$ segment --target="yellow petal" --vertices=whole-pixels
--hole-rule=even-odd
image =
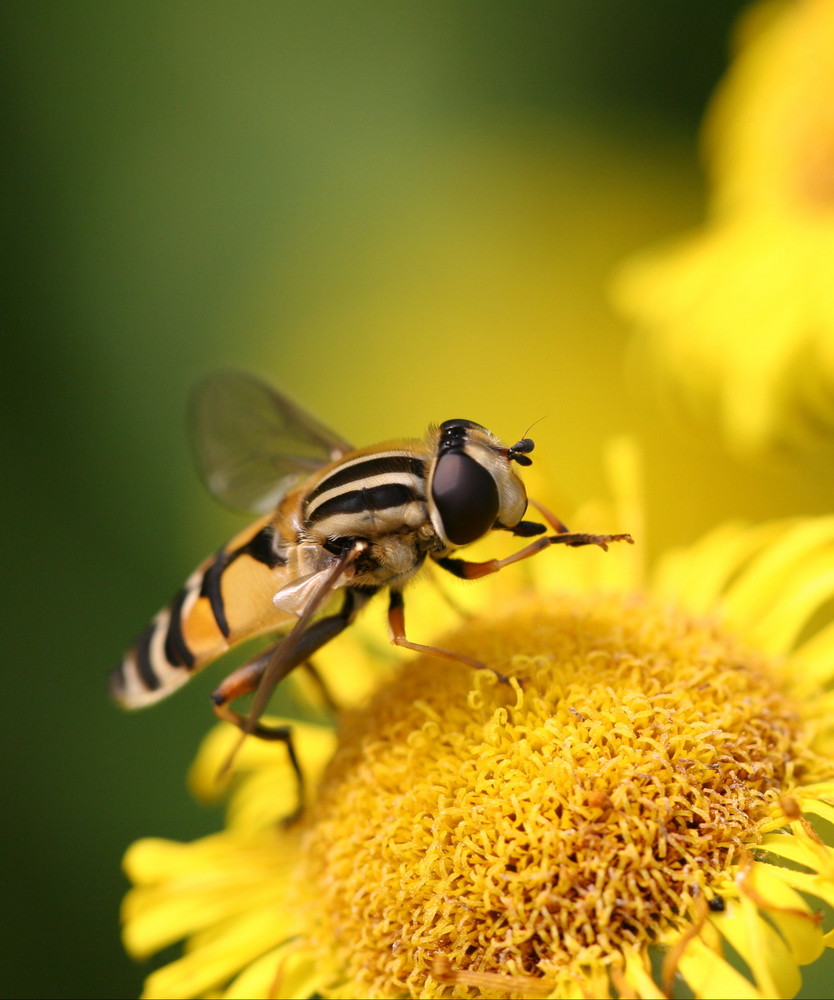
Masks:
[[[123,867],[126,875],[135,885],[154,884],[189,871],[199,871],[205,868],[211,868],[215,860],[225,857],[229,852],[229,845],[225,834],[216,834],[191,843],[183,843],[161,838],[144,838],[131,845],[126,852],[123,861]]]
[[[801,801],[801,805],[803,813],[811,813],[817,815],[829,823],[834,824],[834,805],[828,802],[822,801],[819,797],[811,798],[802,797]]]
[[[834,673],[834,623],[829,623],[804,642],[793,654],[791,660],[798,682],[810,685],[822,685],[830,681]]]
[[[666,995],[657,984],[651,974],[647,956],[629,952],[626,956],[625,971],[625,981],[634,991],[641,1000],[665,1000]]]
[[[275,792],[288,806],[287,812],[291,812],[296,806],[296,778],[285,747],[279,743],[252,738],[240,742],[241,733],[233,726],[224,723],[214,727],[204,739],[197,757],[189,772],[189,785],[195,796],[205,801],[214,802],[227,795],[231,784],[233,796],[237,795],[247,775],[255,771],[271,771],[275,785]],[[335,737],[331,728],[295,720],[266,716],[262,720],[266,726],[291,725],[295,749],[304,773],[317,778],[322,768],[321,761],[332,753]],[[234,758],[228,774],[224,770],[233,753]]]
[[[146,981],[144,997],[148,1000],[181,1000],[201,996],[210,990],[221,986],[241,969],[276,946],[276,925],[262,913],[240,915],[220,928],[211,943],[196,947],[181,958],[154,972]]]
[[[796,788],[792,793],[792,797],[796,799],[802,811],[814,811],[813,806],[816,801],[829,806],[834,802],[834,780],[822,780]]]
[[[696,938],[689,943],[678,964],[679,971],[697,998],[709,998],[709,1000],[767,1000],[768,994],[763,993],[748,979],[735,969],[725,960]]]
[[[783,652],[788,649],[814,610],[826,601],[834,591],[834,554],[830,548],[834,539],[834,517],[821,517],[783,525],[780,535],[754,557],[728,589],[724,602],[729,621],[748,626],[746,631],[755,635],[758,646],[768,652]]]
[[[728,522],[716,528],[690,547],[669,552],[660,559],[653,579],[652,592],[659,596],[674,600],[696,614],[714,613],[720,605],[721,598],[729,582],[757,552],[778,536],[779,529],[774,523],[749,527],[739,522]]]
[[[812,873],[801,872],[790,869],[783,869],[784,873],[783,878],[786,883],[804,894],[817,897],[834,908],[834,884],[831,880]]]
[[[311,953],[299,948],[297,942],[290,942],[274,949],[249,965],[232,983],[224,994],[224,1000],[249,1000],[254,997],[266,1000],[279,1000],[308,997],[320,992],[327,980],[326,974]]]
[[[770,852],[807,867],[822,880],[834,885],[834,849],[806,831],[803,825],[798,822],[791,823],[793,835],[774,833],[764,837],[761,846]],[[810,812],[813,804],[809,803],[806,811]]]
[[[750,968],[759,987],[764,995],[776,997],[793,997],[801,985],[801,977],[797,966],[783,940],[770,924],[763,919],[755,904],[749,897],[742,895],[739,901],[729,904],[724,912],[713,916],[712,922]]]
[[[805,899],[782,879],[780,870],[766,864],[755,864],[744,880],[744,891],[752,891],[754,900],[760,907],[764,907],[768,918],[773,922],[787,943],[794,959],[800,965],[809,964],[819,958],[824,949],[823,936],[820,922]]]
[[[260,841],[238,840],[228,835],[217,835],[188,844],[152,839],[136,842],[125,857],[125,868],[138,885],[126,895],[122,910],[125,946],[134,956],[143,957],[186,936],[242,911],[273,906],[283,893],[292,858],[276,852],[272,837]]]

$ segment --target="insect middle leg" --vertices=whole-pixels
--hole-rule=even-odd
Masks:
[[[390,590],[388,618],[393,643],[400,647],[446,659],[453,660],[476,669],[485,669],[490,671],[503,683],[509,683],[508,677],[491,666],[464,654],[433,646],[416,643],[408,639],[405,633],[404,602],[402,592],[397,590]]]

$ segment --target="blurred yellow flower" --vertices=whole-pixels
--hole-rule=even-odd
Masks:
[[[820,899],[834,906],[834,852],[815,832],[810,816],[834,821],[834,695],[834,622],[823,618],[834,594],[834,517],[748,526],[727,524],[688,549],[666,554],[648,577],[639,566],[639,548],[604,553],[584,550],[531,560],[527,589],[509,571],[466,590],[472,616],[443,642],[509,672],[511,683],[437,659],[417,658],[394,677],[379,670],[357,639],[344,638],[322,666],[345,689],[377,676],[366,702],[344,711],[339,731],[297,722],[300,756],[310,792],[306,813],[290,827],[280,822],[294,807],[292,771],[277,747],[249,740],[237,758],[226,829],[190,844],[142,839],[126,855],[126,869],[134,885],[124,903],[125,945],[139,958],[186,938],[186,954],[149,976],[147,997],[452,997],[665,996],[680,976],[695,996],[790,997],[800,988],[799,966],[814,962],[834,943],[815,910]],[[216,775],[237,734],[220,726],[206,740],[192,772],[193,787],[202,796],[216,796]],[[615,526],[639,529],[637,503],[627,477]],[[442,603],[429,594],[423,619],[442,617]],[[599,525],[599,511],[578,520]]]
[[[677,244],[628,261],[615,281],[614,296],[620,308],[643,331],[645,350],[693,410],[715,409],[731,445],[741,451],[806,444],[831,433],[834,422],[834,153],[834,3],[830,0],[756,4],[741,21],[735,58],[709,109],[703,136],[711,184],[708,220],[702,229]]]

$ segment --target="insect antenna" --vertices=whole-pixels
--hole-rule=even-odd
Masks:
[[[505,453],[508,460],[513,461],[522,466],[528,466],[532,464],[532,460],[528,456],[530,452],[534,450],[534,442],[527,436],[533,427],[545,417],[541,417],[530,424],[521,439],[512,446],[506,449]]]

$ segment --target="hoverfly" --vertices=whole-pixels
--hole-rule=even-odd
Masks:
[[[211,695],[215,714],[248,734],[284,742],[301,782],[288,727],[266,727],[259,719],[276,684],[349,625],[372,596],[382,588],[389,591],[388,619],[393,644],[483,668],[484,664],[455,652],[413,642],[405,636],[403,588],[427,560],[462,579],[481,578],[558,543],[574,546],[632,540],[628,534],[598,535],[572,533],[541,506],[531,501],[551,527],[523,519],[529,501],[515,466],[530,466],[533,441],[525,437],[509,448],[479,423],[456,418],[430,428],[425,441],[405,440],[356,449],[265,383],[244,373],[224,372],[208,378],[199,387],[192,400],[193,443],[201,476],[210,492],[225,504],[259,513],[261,517],[199,566],[167,607],[157,614],[111,675],[111,695],[128,709],[149,705],[169,695],[195,673],[244,640],[267,633],[284,632],[278,642],[230,674]],[[534,540],[507,558],[473,562],[458,558],[452,553],[495,530]],[[254,691],[250,713],[244,716],[231,707],[233,700]],[[339,610],[324,616],[319,614],[336,594],[342,595]]]

